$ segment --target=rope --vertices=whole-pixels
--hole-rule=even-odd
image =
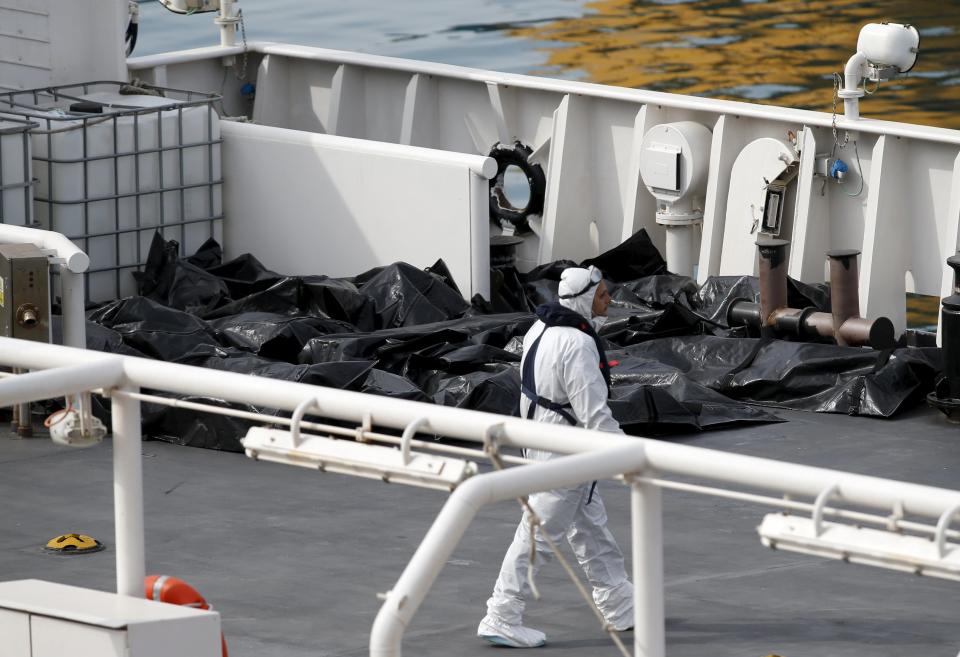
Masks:
[[[44,420],[43,424],[45,428],[49,428],[65,419],[73,409],[72,401],[69,397],[66,398],[67,404],[65,408],[59,409],[53,412]]]
[[[541,530],[541,535],[585,601],[620,652],[623,657],[631,657],[631,653],[627,649],[616,630],[607,622],[593,600],[591,595],[573,569],[571,565],[547,532]],[[533,567],[535,555],[535,528],[542,525],[542,521],[533,509],[527,496],[522,496],[516,499],[528,515],[531,531],[530,541],[531,545],[529,562],[527,572],[529,585],[536,599],[540,598],[535,585],[533,574]],[[494,438],[488,434],[484,446],[484,450],[487,454],[494,468],[499,471],[504,469]]]

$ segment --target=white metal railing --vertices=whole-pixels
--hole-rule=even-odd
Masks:
[[[946,541],[959,535],[948,527],[960,505],[960,491],[956,491],[658,441],[533,422],[527,420],[257,377],[0,337],[0,364],[36,371],[0,379],[0,405],[58,397],[92,389],[112,398],[117,587],[120,594],[140,596],[145,572],[144,557],[140,402],[164,399],[139,392],[141,388],[187,395],[212,395],[226,400],[305,414],[308,404],[316,415],[357,424],[354,429],[301,421],[298,427],[368,442],[384,442],[402,448],[394,451],[406,461],[408,448],[429,449],[466,456],[485,452],[435,445],[412,438],[418,428],[428,427],[431,433],[479,443],[489,450],[502,446],[545,449],[571,456],[475,476],[458,485],[382,606],[371,633],[370,655],[400,655],[403,632],[472,518],[483,505],[551,488],[620,475],[631,485],[633,553],[636,605],[635,654],[650,657],[664,656],[662,523],[661,488],[674,488],[773,505],[792,511],[810,510],[817,534],[814,553],[855,560],[857,548],[829,543],[835,527],[852,527],[822,520],[830,516],[877,524],[887,531],[868,530],[896,541],[903,529],[935,536],[928,549],[916,562],[909,553],[893,566],[960,579],[960,546]],[[666,480],[670,474],[765,491],[788,499]],[[864,562],[882,566],[890,554],[864,548]],[[227,414],[238,412],[169,399],[167,404]],[[311,437],[303,434],[287,462],[301,461]],[[286,425],[296,420],[250,414],[250,418]],[[374,431],[374,425],[406,432],[401,438]],[[878,512],[836,508],[836,500]],[[938,520],[934,524],[906,520],[906,515]]]

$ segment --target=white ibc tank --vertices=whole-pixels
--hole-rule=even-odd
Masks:
[[[31,221],[32,200],[30,139],[27,134],[30,124],[25,122],[0,118],[0,223],[19,225],[28,225]]]
[[[84,95],[82,99],[103,105],[103,114],[89,114],[85,120],[50,120],[50,129],[33,132],[34,175],[37,179],[35,215],[42,227],[65,234],[87,252],[91,260],[88,288],[90,300],[107,300],[137,293],[131,272],[145,261],[154,232],[159,228],[165,239],[175,239],[181,243],[181,253],[191,254],[210,236],[222,242],[222,208],[219,118],[208,104],[184,105],[162,110],[154,109],[178,104],[176,100],[151,95],[122,95],[113,91]],[[144,109],[131,114],[131,107]]]

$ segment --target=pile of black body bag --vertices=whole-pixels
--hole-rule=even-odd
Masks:
[[[165,242],[156,235],[144,271],[136,274],[140,295],[114,301],[88,312],[88,347],[97,350],[496,413],[513,414],[520,395],[519,365],[523,336],[535,320],[535,307],[556,299],[561,271],[578,263],[560,260],[523,274],[512,268],[492,270],[492,298],[465,301],[442,260],[424,271],[402,262],[370,270],[354,277],[289,276],[270,271],[249,253],[224,263],[219,245],[210,240],[194,256],[179,258],[177,242]],[[587,262],[603,270],[613,299],[608,323],[600,330],[612,367],[611,411],[627,433],[654,435],[779,420],[770,407],[887,417],[914,403],[930,390],[941,367],[939,349],[903,347],[886,351],[746,337],[743,329],[726,326],[726,309],[735,298],[757,299],[759,285],[754,277],[712,277],[700,288],[690,278],[668,273],[661,255],[642,231],[623,244]],[[250,424],[243,420],[154,404],[144,404],[145,435],[180,444],[235,451]],[[829,289],[790,281],[790,306],[829,309]],[[265,413],[277,411],[232,404],[217,399],[188,397],[192,401]]]

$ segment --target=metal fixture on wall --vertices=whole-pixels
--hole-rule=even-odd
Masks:
[[[709,129],[696,122],[684,121],[653,126],[642,138],[640,175],[644,184],[657,201],[656,222],[666,228],[666,260],[669,271],[690,277],[698,258],[695,253],[698,242],[695,227],[703,223],[704,201],[710,157],[712,134]]]
[[[0,336],[50,343],[50,316],[49,267],[46,255],[34,244],[0,244]],[[25,402],[13,406],[11,430],[21,437],[29,437],[34,435],[29,404]]]

